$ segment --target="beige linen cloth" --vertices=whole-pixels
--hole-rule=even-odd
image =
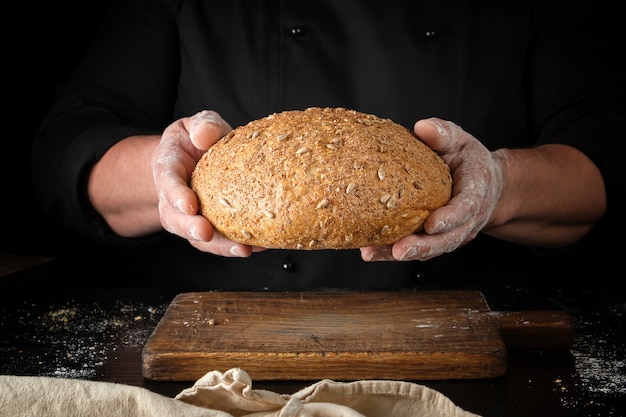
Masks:
[[[379,380],[365,380],[342,383],[329,380],[321,380],[291,395],[275,393],[267,390],[252,389],[252,380],[243,369],[233,368],[225,372],[211,371],[197,381],[193,386],[182,391],[173,399],[139,387],[113,383],[62,378],[0,375],[0,416],[5,417],[127,417],[338,417],[409,417],[477,417],[477,415],[463,410],[441,393],[422,385],[401,381]]]

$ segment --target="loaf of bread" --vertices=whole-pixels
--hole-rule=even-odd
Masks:
[[[423,143],[408,129],[390,120],[344,108],[314,108],[272,114],[234,129],[208,150],[198,163],[191,178],[191,186],[199,198],[200,213],[210,221],[218,232],[234,241],[267,248],[310,250],[327,249],[344,249],[389,244],[420,230],[431,211],[447,203],[451,196],[452,183],[449,168],[437,154]]]

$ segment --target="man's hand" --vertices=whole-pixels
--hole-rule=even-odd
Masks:
[[[193,171],[198,161],[209,148],[233,128],[215,112],[205,110],[193,116],[180,119],[168,126],[163,133],[159,144],[153,153],[152,162],[154,182],[158,195],[160,221],[164,229],[186,239],[197,249],[223,256],[238,257],[247,257],[255,250],[262,250],[228,240],[215,231],[209,221],[198,213],[198,200],[196,195],[188,185]]]
[[[398,260],[427,260],[452,251],[462,246],[477,236],[490,219],[501,196],[504,182],[499,158],[482,145],[479,141],[454,123],[435,118],[417,121],[413,129],[418,137],[440,155],[450,168],[453,181],[453,194],[451,200],[444,206],[432,212],[424,225],[423,231],[404,238],[392,245],[386,246],[361,248],[362,258],[367,261]]]

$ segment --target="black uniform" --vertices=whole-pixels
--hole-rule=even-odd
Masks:
[[[34,145],[34,176],[39,197],[46,214],[70,230],[104,245],[91,254],[78,250],[76,258],[102,263],[105,270],[148,285],[173,285],[185,288],[248,288],[295,289],[351,287],[388,288],[423,286],[445,282],[471,283],[485,280],[542,279],[560,271],[563,279],[589,265],[584,255],[604,253],[603,242],[623,234],[623,209],[626,114],[623,73],[613,61],[619,51],[602,20],[606,15],[586,2],[556,1],[383,1],[333,0],[296,1],[121,0],[113,3],[92,46],[71,79],[61,89]],[[223,258],[197,251],[185,241],[165,232],[142,239],[123,239],[113,233],[86,200],[85,176],[90,166],[119,140],[134,134],[159,133],[174,120],[208,108],[216,111],[234,127],[277,111],[310,107],[341,106],[389,118],[410,128],[418,119],[435,116],[454,121],[493,150],[502,147],[527,147],[544,143],[564,143],[579,148],[597,164],[605,178],[609,204],[608,215],[588,237],[574,247],[556,251],[539,250],[480,236],[461,249],[428,262],[363,262],[358,251],[269,251],[244,259]],[[132,260],[132,269],[113,268],[116,259]]]

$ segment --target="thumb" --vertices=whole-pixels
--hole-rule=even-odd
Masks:
[[[449,153],[458,150],[464,141],[463,131],[459,126],[452,122],[433,117],[433,118],[418,120],[414,126],[414,132],[419,139],[440,155]]]
[[[197,149],[206,150],[208,149],[232,129],[232,127],[225,121],[221,117],[217,112],[209,110],[204,110],[194,115],[185,123],[190,135],[190,140]]]

